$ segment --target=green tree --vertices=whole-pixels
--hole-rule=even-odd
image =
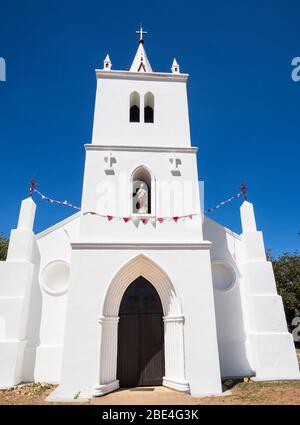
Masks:
[[[268,254],[269,261],[272,261],[276,283],[279,295],[281,295],[283,300],[288,325],[290,325],[292,320],[300,309],[300,255],[296,252],[292,253],[286,252],[276,258],[273,257],[269,251]]]
[[[8,240],[4,235],[4,234],[0,232],[0,261],[4,261],[6,258],[7,251],[8,247]]]

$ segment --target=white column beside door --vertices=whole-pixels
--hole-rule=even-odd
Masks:
[[[93,396],[100,396],[119,388],[119,382],[116,378],[117,370],[117,349],[118,331],[118,327],[119,317],[101,317],[99,321],[101,328],[101,341],[100,358],[99,383],[94,387]]]
[[[184,338],[183,332],[184,320],[184,316],[163,316],[164,326],[165,352],[165,375],[163,378],[163,385],[181,392],[189,392],[189,384],[185,378]],[[98,320],[101,326],[101,346],[100,359],[99,382],[94,388],[93,396],[100,396],[119,388],[119,382],[116,378],[117,370],[117,350],[118,328],[119,317],[102,317]]]
[[[165,350],[165,375],[163,379],[163,385],[178,391],[189,392],[189,384],[185,378],[185,367],[184,344],[184,335],[183,331],[184,323],[184,316],[163,316],[164,326]]]

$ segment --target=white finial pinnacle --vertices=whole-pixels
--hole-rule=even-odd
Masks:
[[[103,69],[106,70],[111,70],[112,65],[109,55],[107,54],[104,60]]]
[[[172,73],[179,74],[180,72],[180,67],[175,58],[174,58],[171,69]]]
[[[257,231],[255,217],[254,213],[253,204],[245,200],[241,206],[240,209],[241,218],[242,226],[243,233]]]
[[[34,222],[35,215],[36,209],[36,205],[32,198],[28,197],[22,201],[19,216],[18,224],[17,228],[19,229],[32,230]]]
[[[151,66],[144,48],[143,42],[140,42],[134,59],[130,69],[131,72],[153,72]]]

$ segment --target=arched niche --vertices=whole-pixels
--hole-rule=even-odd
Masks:
[[[153,176],[149,169],[145,166],[141,165],[134,170],[132,174],[131,181],[131,192],[132,196],[131,203],[131,214],[154,214],[155,198],[155,181]]]

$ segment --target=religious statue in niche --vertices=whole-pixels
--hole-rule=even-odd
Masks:
[[[148,187],[146,183],[142,182],[135,182],[135,190],[133,194],[133,212],[140,214],[144,214],[149,213],[148,192]]]

